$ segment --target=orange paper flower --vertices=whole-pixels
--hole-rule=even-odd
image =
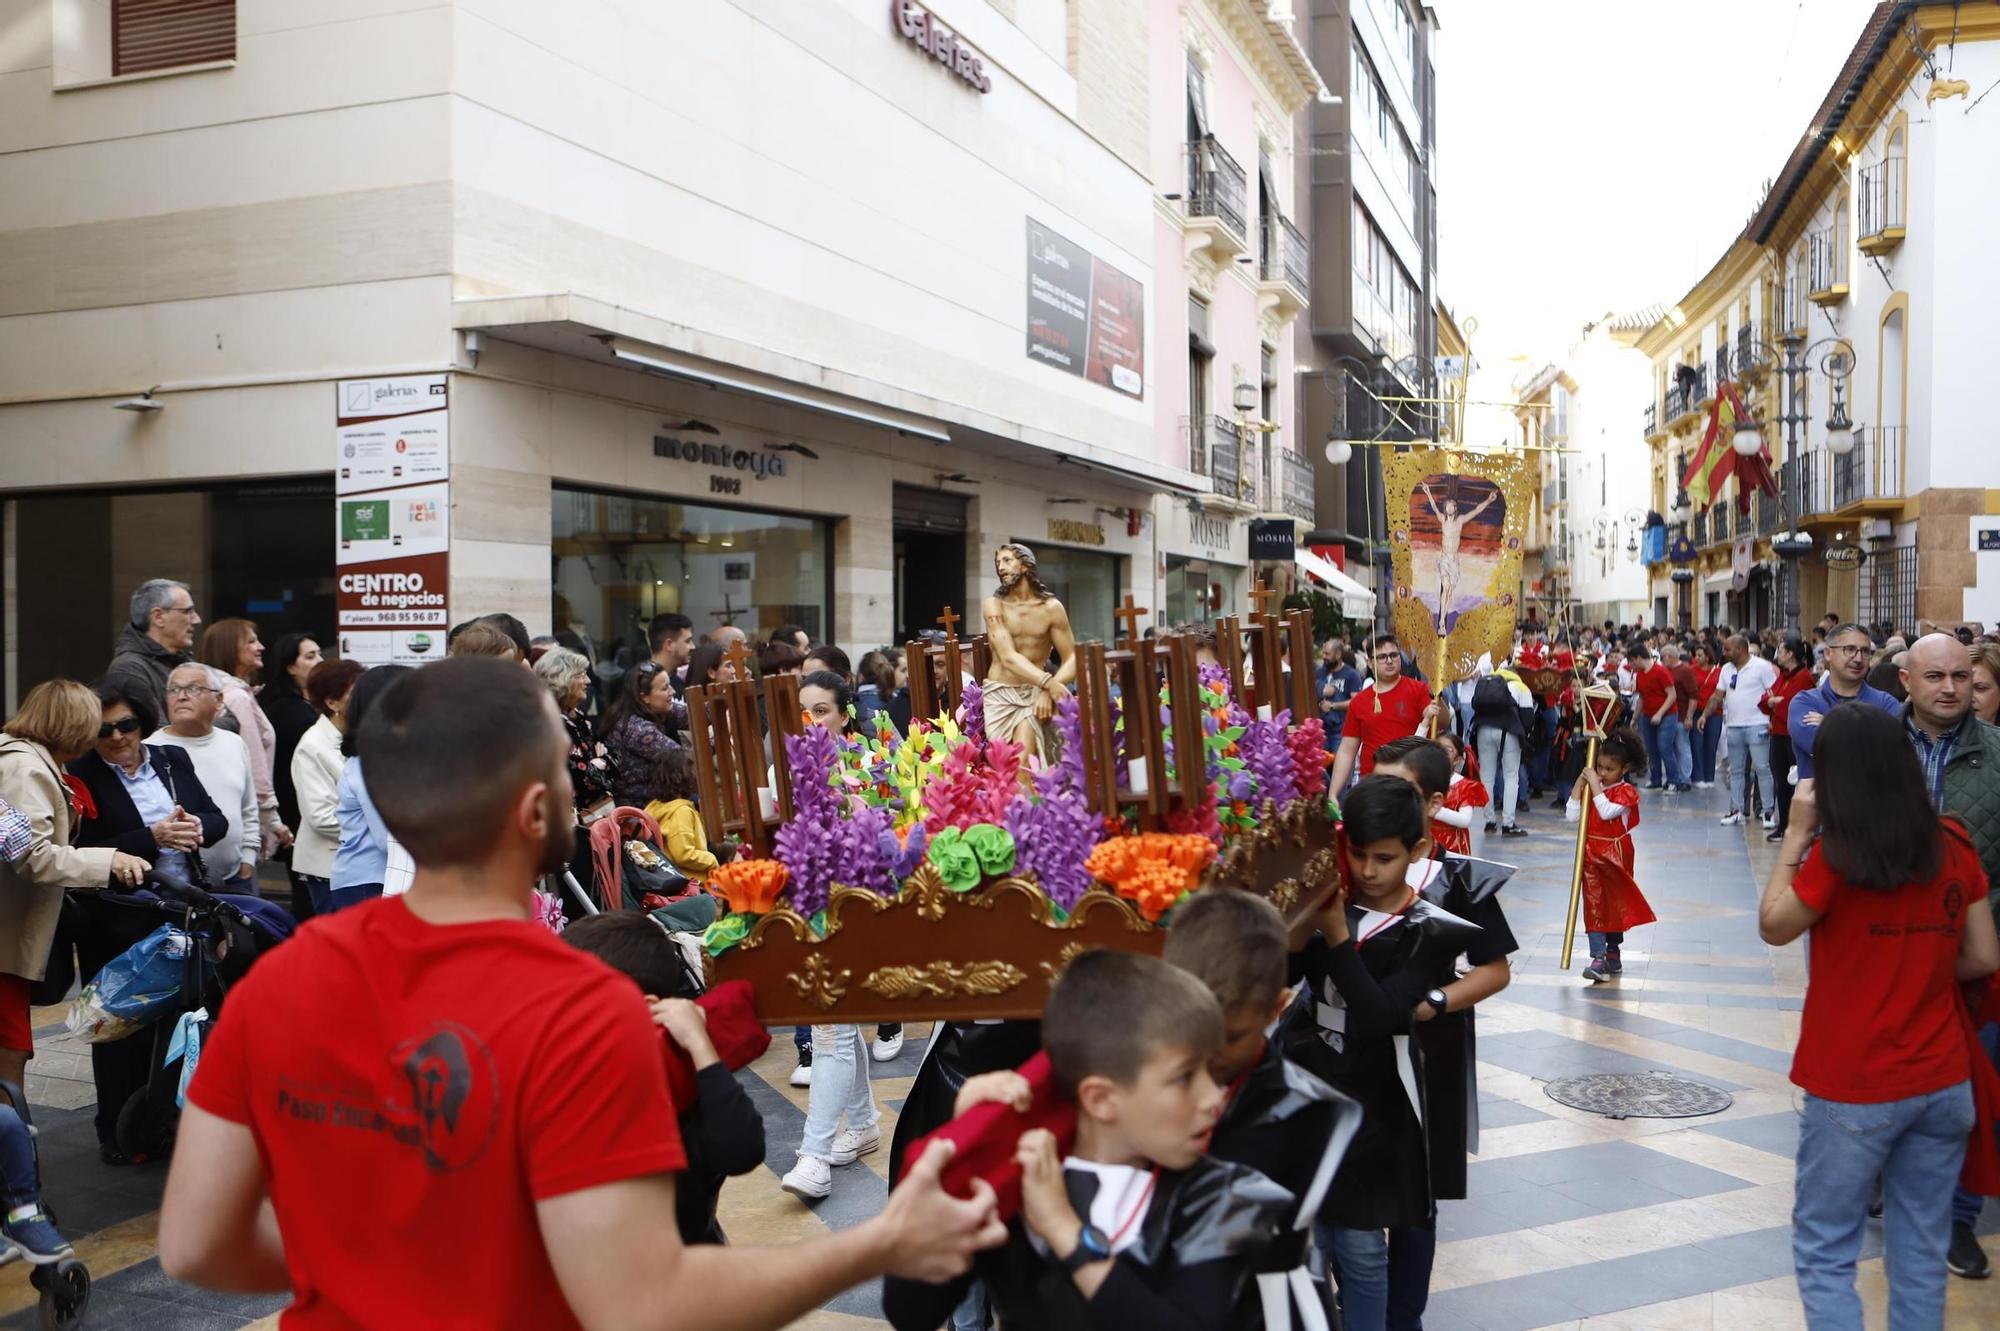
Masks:
[[[1216,846],[1205,836],[1187,834],[1148,833],[1109,839],[1093,849],[1085,865],[1094,877],[1112,887],[1121,896],[1133,901],[1148,920],[1158,921],[1181,897],[1198,886],[1201,874],[1216,856]]]
[[[709,878],[710,893],[722,898],[733,913],[764,914],[773,909],[789,880],[789,871],[783,863],[775,860],[748,860],[740,859],[718,867]]]

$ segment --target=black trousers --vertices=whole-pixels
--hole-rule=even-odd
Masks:
[[[1797,757],[1790,736],[1772,734],[1770,738],[1770,758],[1777,801],[1777,819],[1776,830],[1781,833],[1788,829],[1790,807],[1796,787],[1789,775]]]

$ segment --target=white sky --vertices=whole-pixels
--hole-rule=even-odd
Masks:
[[[1437,54],[1440,294],[1461,320],[1477,318],[1472,352],[1485,372],[1473,384],[1472,397],[1501,398],[1513,378],[1563,354],[1587,321],[1654,303],[1672,304],[1719,259],[1749,217],[1765,181],[1779,172],[1855,42],[1874,3],[1866,0],[1432,0],[1442,28]],[[1499,442],[1503,412],[1468,424],[1474,442]]]

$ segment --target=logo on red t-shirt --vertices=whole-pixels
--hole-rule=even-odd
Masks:
[[[476,1162],[493,1135],[499,1121],[497,1080],[490,1055],[475,1033],[445,1021],[420,1042],[411,1040],[396,1049],[395,1062],[406,1079],[428,1167],[448,1173]]]

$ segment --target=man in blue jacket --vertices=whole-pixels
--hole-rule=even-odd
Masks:
[[[1861,625],[1850,623],[1836,626],[1826,639],[1826,671],[1819,685],[1796,696],[1790,705],[1789,726],[1800,781],[1813,777],[1813,753],[1818,729],[1827,714],[1840,703],[1858,700],[1896,714],[1902,706],[1894,696],[1866,683],[1873,647],[1871,636]]]

